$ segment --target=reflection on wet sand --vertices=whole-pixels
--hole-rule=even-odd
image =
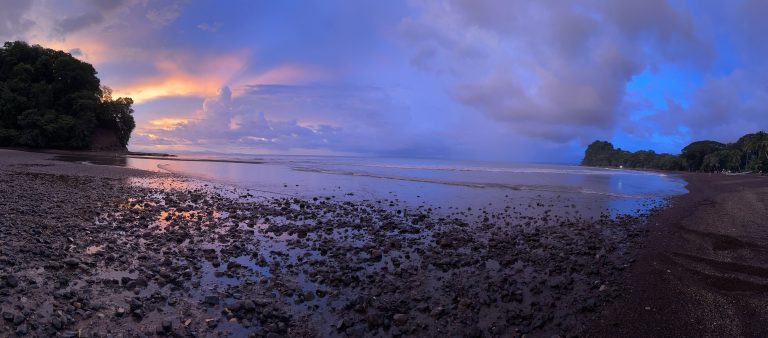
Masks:
[[[169,174],[127,179],[122,186],[113,181],[98,181],[97,185],[114,184],[116,204],[102,207],[94,225],[100,230],[75,246],[87,257],[94,257],[98,290],[125,310],[118,318],[132,316],[144,323],[161,320],[157,314],[184,313],[183,317],[169,319],[181,331],[209,335],[224,333],[245,336],[252,333],[299,336],[432,336],[458,332],[467,335],[578,334],[585,317],[617,295],[613,283],[630,262],[626,253],[642,226],[645,212],[664,204],[663,198],[625,198],[614,195],[482,188],[293,171],[282,165],[251,165],[185,162],[185,170],[222,166],[216,174],[220,181],[209,181]],[[596,191],[615,189],[615,173],[582,175],[557,173],[564,184],[583,184]],[[620,177],[622,190],[658,177],[634,174]],[[229,184],[221,177],[245,177],[248,171],[252,180],[242,184]],[[477,180],[496,176],[482,172],[466,177]],[[170,165],[141,159],[143,165]],[[624,215],[631,207],[639,214]],[[433,175],[455,175],[445,170]],[[128,295],[129,304],[118,299]]]

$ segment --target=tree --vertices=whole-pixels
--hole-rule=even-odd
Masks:
[[[768,133],[761,131],[756,133],[744,135],[735,143],[724,144],[716,141],[695,141],[684,148],[679,156],[668,154],[657,154],[651,150],[643,150],[632,153],[619,149],[615,149],[611,143],[604,141],[596,141],[589,145],[586,150],[582,165],[597,166],[606,166],[668,170],[711,171],[719,171],[723,170],[734,171],[749,170],[761,172],[768,172]]]
[[[725,149],[725,144],[714,141],[704,140],[706,141],[696,141],[683,148],[681,155],[680,155],[683,161],[684,168],[690,171],[697,171],[701,169],[704,162],[704,159],[707,155],[720,150]]]
[[[588,146],[585,152],[585,156],[582,161],[582,165],[597,166],[610,166],[614,165],[613,161],[612,161],[615,155],[615,151],[614,146],[610,143],[606,141],[595,141]]]
[[[67,53],[17,41],[18,42],[6,42],[0,50],[0,146],[18,146],[81,149],[88,148],[91,143],[91,138],[96,128],[103,128],[114,132],[123,147],[125,147],[135,126],[131,106],[133,102],[130,98],[111,99],[111,90],[106,96],[95,71],[90,64],[78,60]]]
[[[759,132],[742,136],[736,143],[738,147],[744,154],[743,162],[746,169],[763,172],[768,170],[768,133],[761,131]]]
[[[105,112],[99,116],[103,119],[99,121],[101,125],[115,132],[118,139],[123,146],[127,145],[131,133],[135,127],[135,123],[132,116],[133,112],[132,105],[134,101],[130,98],[119,98],[115,100],[112,100],[111,95],[111,89],[105,87],[109,94],[106,96],[102,96],[102,105]]]
[[[706,155],[703,159],[701,170],[712,171],[728,170],[729,171],[738,171],[741,167],[741,160],[742,154],[740,150],[736,149],[724,149]]]

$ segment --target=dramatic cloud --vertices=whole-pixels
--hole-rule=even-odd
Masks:
[[[664,0],[643,1],[577,2],[543,1],[461,1],[421,2],[420,15],[403,21],[400,28],[403,36],[413,43],[415,51],[412,61],[415,65],[442,75],[451,87],[451,95],[458,101],[487,115],[526,135],[562,142],[578,138],[585,140],[595,137],[595,130],[610,130],[625,114],[618,110],[625,96],[625,85],[638,73],[661,62],[707,64],[712,50],[696,33],[688,15],[677,10]]]
[[[488,0],[401,0],[381,2],[342,1],[264,2],[232,0],[225,7],[216,2],[165,0],[7,0],[0,12],[0,38],[25,40],[68,52],[95,65],[103,84],[112,87],[116,96],[130,96],[136,100],[137,133],[130,144],[131,149],[349,153],[403,156],[425,156],[497,160],[577,162],[586,144],[599,137],[627,149],[649,148],[675,152],[694,139],[734,140],[739,135],[768,127],[764,112],[768,99],[768,41],[762,38],[768,26],[762,15],[768,8],[766,1],[746,0],[731,2],[667,0],[494,1]]]
[[[398,130],[408,117],[403,107],[397,107],[385,91],[376,87],[333,86],[251,85],[240,89],[241,94],[235,97],[229,87],[222,87],[216,96],[208,98],[203,102],[202,108],[192,115],[169,117],[151,120],[139,129],[133,145],[148,149],[157,144],[182,144],[194,149],[226,147],[235,148],[242,152],[276,151],[285,152],[314,149],[332,153],[397,153],[404,152],[425,155],[437,152],[444,155],[446,148],[437,141],[426,141],[405,130]]]

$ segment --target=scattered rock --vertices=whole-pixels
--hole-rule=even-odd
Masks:
[[[220,302],[219,297],[215,295],[209,295],[204,298],[204,303],[210,306],[214,306],[219,304]]]
[[[400,313],[398,314],[393,315],[393,320],[396,325],[401,326],[405,325],[407,323],[408,319],[406,315]]]

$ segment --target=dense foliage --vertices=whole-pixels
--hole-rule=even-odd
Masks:
[[[133,102],[130,98],[120,98],[113,100],[109,89],[101,86],[95,70],[90,64],[80,61],[67,53],[17,41],[18,42],[6,42],[0,50],[0,146],[20,146],[40,148],[58,148],[81,149],[88,148],[91,143],[91,138],[96,128],[103,128],[114,132],[123,147],[127,145],[131,133],[135,126],[131,106]]]
[[[611,143],[604,141],[596,141],[589,145],[586,150],[582,165],[636,168],[670,170],[707,171],[745,171],[768,172],[768,133],[760,132],[745,135],[735,143],[724,144],[716,141],[700,141],[694,142],[683,148],[680,155],[664,154],[658,154],[652,151],[643,151],[631,152],[616,148]]]

